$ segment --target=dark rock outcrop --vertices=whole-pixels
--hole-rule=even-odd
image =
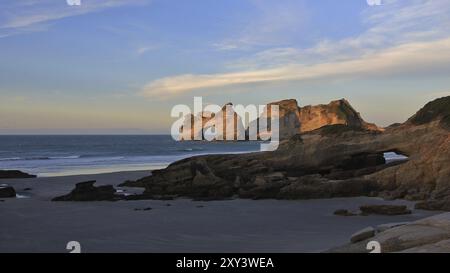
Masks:
[[[0,179],[5,179],[24,178],[34,178],[37,176],[35,175],[28,174],[17,170],[0,170]]]
[[[10,186],[0,186],[0,198],[11,198],[16,197],[16,192],[14,188]]]
[[[128,180],[118,185],[120,187],[144,187],[144,184],[143,183],[139,181],[134,181]]]
[[[94,186],[95,181],[88,181],[86,182],[77,183],[75,189],[68,194],[63,196],[57,197],[52,199],[52,201],[116,201],[124,198],[116,194],[116,191],[113,186],[109,185],[99,186],[98,187]]]

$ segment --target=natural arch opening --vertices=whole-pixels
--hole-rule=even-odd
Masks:
[[[386,151],[383,153],[384,159],[385,157],[386,164],[393,163],[397,163],[406,161],[410,158],[406,155],[401,153],[401,152],[394,150],[390,151]]]

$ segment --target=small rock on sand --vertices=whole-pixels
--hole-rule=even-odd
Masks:
[[[16,192],[13,187],[7,186],[4,186],[0,187],[0,198],[9,198],[16,197]]]
[[[334,215],[343,216],[356,216],[357,214],[350,211],[346,209],[339,209],[334,212]]]
[[[396,215],[411,214],[411,210],[408,209],[407,206],[401,205],[366,205],[360,207],[361,213],[363,215],[377,214],[380,215]]]
[[[146,207],[148,208],[136,208],[133,210],[138,211],[148,211],[153,209],[150,207]]]

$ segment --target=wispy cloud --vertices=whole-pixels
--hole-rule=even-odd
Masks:
[[[229,62],[224,73],[191,75],[178,75],[155,80],[147,84],[142,90],[142,94],[153,97],[172,97],[198,89],[209,89],[234,85],[279,81],[302,80],[341,76],[350,77],[356,77],[369,74],[406,73],[417,71],[427,74],[438,72],[444,66],[450,64],[450,16],[450,7],[446,0],[428,0],[406,1],[386,0],[382,7],[368,7],[361,15],[362,22],[367,25],[366,31],[354,36],[339,40],[322,40],[313,46],[308,48],[283,47],[266,49],[250,56]],[[224,48],[233,46],[223,44]]]
[[[404,0],[400,1],[394,0],[385,0],[383,6],[369,7],[360,14],[362,23],[366,26],[366,30],[359,34],[338,40],[322,39],[313,46],[308,48],[296,48],[292,47],[272,48],[261,51],[247,57],[232,61],[228,64],[228,68],[262,68],[275,67],[281,64],[294,63],[310,64],[350,59],[380,51],[395,46],[409,43],[442,39],[450,36],[450,6],[446,0],[422,0],[416,1]]]
[[[31,31],[44,30],[41,26],[57,20],[69,17],[78,16],[111,8],[120,7],[126,5],[136,5],[148,3],[148,0],[107,0],[109,1],[97,0],[83,1],[81,6],[68,6],[65,0],[58,1],[50,0],[43,0],[39,1],[31,0],[25,1],[10,1],[6,3],[2,3],[2,9],[0,12],[0,36],[6,37],[12,35]]]
[[[150,45],[148,46],[141,46],[136,49],[137,56],[138,55],[143,55],[148,52],[154,50],[158,48],[158,46],[154,45]]]
[[[401,74],[417,72],[434,73],[442,67],[448,66],[450,62],[450,38],[431,42],[425,42],[411,43],[387,49],[380,52],[345,61],[329,62],[311,65],[290,64],[271,69],[264,69],[226,73],[194,75],[182,75],[164,78],[156,80],[150,83],[143,88],[142,94],[151,97],[170,98],[193,90],[202,89],[208,89],[232,85],[280,81],[297,80],[303,80],[334,77],[342,76],[347,77],[355,77],[371,75],[378,75]]]

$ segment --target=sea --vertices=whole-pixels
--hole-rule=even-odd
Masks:
[[[224,142],[188,141],[174,141],[170,135],[0,135],[0,170],[19,170],[42,177],[47,177],[86,174],[92,174],[123,171],[162,169],[171,163],[187,157],[206,154],[221,154],[255,152],[260,150],[260,142]]]
[[[196,155],[213,154],[222,154],[256,152],[260,152],[260,142],[236,142],[176,141],[169,135],[0,135],[0,170],[19,170],[42,177],[106,173],[111,172],[161,169],[178,160]],[[392,153],[385,153],[386,162],[404,159],[403,156]]]

